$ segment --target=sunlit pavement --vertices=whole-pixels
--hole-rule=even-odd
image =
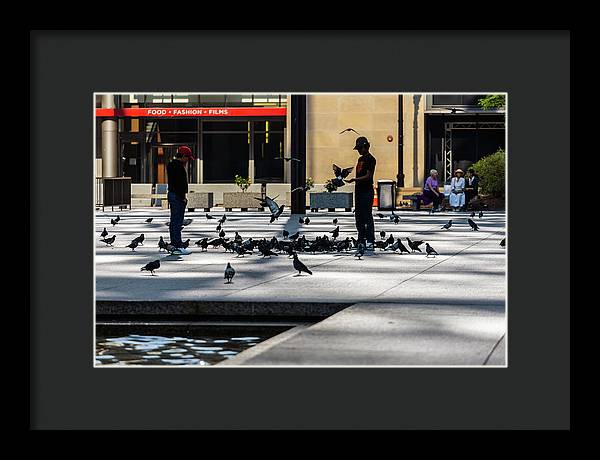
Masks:
[[[401,254],[377,250],[359,260],[353,256],[354,252],[321,254],[299,253],[300,258],[314,273],[298,276],[286,254],[264,259],[257,253],[239,257],[220,248],[202,251],[193,243],[204,237],[216,237],[217,219],[207,220],[204,212],[185,212],[194,221],[183,229],[183,240],[189,238],[192,255],[172,256],[158,250],[159,235],[169,240],[167,209],[133,208],[133,210],[96,212],[95,234],[96,256],[96,300],[151,301],[313,302],[340,302],[354,305],[270,347],[263,347],[263,353],[242,353],[226,365],[504,365],[505,342],[506,250],[498,245],[505,236],[506,213],[486,211],[483,218],[474,217],[480,231],[472,231],[467,222],[468,213],[447,212],[431,215],[426,211],[397,211],[402,220],[396,225],[388,219],[374,218],[377,239],[381,230],[400,238],[407,247],[406,238],[425,240],[438,252],[438,256],[426,257],[424,253]],[[278,221],[269,225],[269,212],[228,212],[223,228],[231,238],[237,230],[243,238],[282,238],[282,229],[313,239],[334,229],[333,219],[337,217],[340,228],[339,240],[356,235],[353,212],[306,212],[311,224],[299,225],[298,216],[285,211]],[[161,259],[161,266],[154,277],[139,268],[155,259]],[[104,227],[117,238],[112,248],[101,242],[99,234]],[[231,284],[225,284],[223,272],[228,261],[236,269],[236,275]],[[125,246],[142,232],[145,236],[144,244],[133,251]],[[454,223],[449,230],[440,229],[450,218]],[[219,218],[225,210],[213,209],[210,214]],[[109,221],[119,214],[121,221],[113,227]],[[144,221],[153,216],[152,224]]]

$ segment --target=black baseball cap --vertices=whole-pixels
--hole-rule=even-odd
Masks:
[[[357,150],[362,147],[365,146],[369,147],[371,145],[370,144],[367,138],[363,136],[361,136],[356,139],[356,143],[354,148],[352,149]]]

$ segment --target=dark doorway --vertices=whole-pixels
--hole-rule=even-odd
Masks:
[[[236,174],[247,178],[248,172],[250,145],[250,123],[234,121],[214,121],[203,123],[202,141],[203,157],[203,177],[205,182],[233,183]]]

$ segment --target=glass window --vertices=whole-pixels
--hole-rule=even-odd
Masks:
[[[270,132],[266,133],[255,132],[254,139],[254,152],[255,174],[255,180],[265,180],[271,182],[283,182],[284,160],[280,159],[284,156],[284,140],[282,132]]]
[[[203,136],[203,170],[205,182],[214,182],[233,183],[236,174],[246,177],[248,176],[249,154],[249,145],[246,133],[217,133],[205,132]]]
[[[211,131],[229,131],[248,132],[248,122],[244,121],[239,122],[237,121],[203,121],[202,128],[204,132]]]

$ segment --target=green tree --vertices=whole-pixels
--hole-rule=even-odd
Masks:
[[[479,177],[479,184],[481,193],[485,195],[491,195],[495,197],[502,197],[505,193],[505,176],[506,156],[504,150],[499,148],[496,152],[481,159],[473,165],[473,167]]]
[[[487,95],[478,100],[478,104],[482,109],[486,110],[505,107],[506,103],[506,99],[505,95]]]

